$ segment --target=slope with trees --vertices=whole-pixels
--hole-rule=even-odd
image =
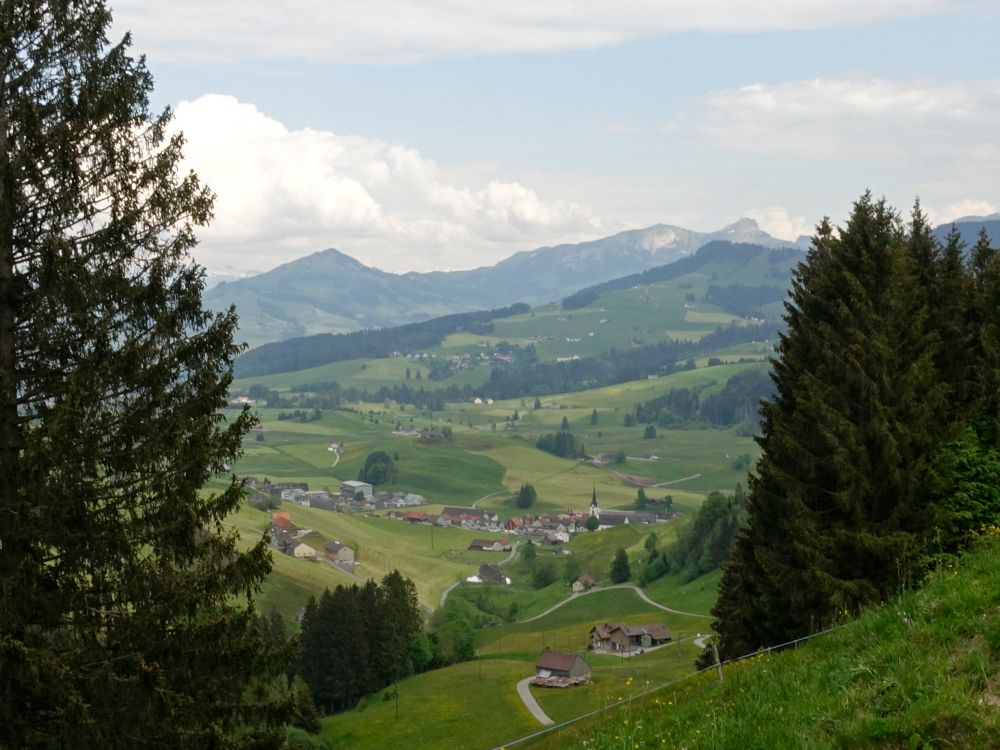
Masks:
[[[997,405],[996,295],[1000,284],[1000,267],[986,237],[964,265],[958,236],[950,236],[944,248],[935,240],[917,205],[907,226],[890,207],[866,194],[854,206],[848,223],[838,232],[826,221],[820,227],[807,260],[797,271],[774,369],[775,397],[764,404],[760,460],[750,485],[747,526],[737,537],[725,568],[715,613],[723,653],[736,654],[812,632],[918,581],[927,569],[933,553],[958,549],[974,528],[995,520],[1000,509],[996,492],[974,478],[995,476]]]

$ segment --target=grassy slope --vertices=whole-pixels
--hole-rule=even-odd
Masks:
[[[380,695],[372,696],[365,711],[352,710],[322,720],[322,733],[331,740],[335,748],[433,748],[437,750],[464,750],[497,746],[508,737],[532,731],[538,725],[518,697],[515,688],[518,680],[532,672],[532,662],[512,660],[480,660],[422,674],[404,681],[399,685],[399,721],[395,719],[394,701],[383,701]]]
[[[906,594],[837,631],[783,653],[755,658],[726,667],[725,683],[719,684],[712,673],[676,685],[624,708],[565,730],[529,746],[544,748],[758,747],[763,748],[934,747],[995,748],[1000,734],[1000,543],[995,539],[962,559],[957,568],[937,572],[919,592]]]

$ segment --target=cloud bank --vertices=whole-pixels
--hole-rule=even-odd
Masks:
[[[599,0],[558,0],[543,3],[525,0],[480,0],[462,3],[451,0],[342,0],[286,0],[278,4],[269,0],[171,0],[122,0],[115,5],[116,28],[132,30],[140,47],[156,58],[170,60],[231,61],[293,59],[345,63],[406,63],[444,57],[531,52],[556,52],[613,46],[635,39],[688,31],[735,33],[783,30],[859,27],[885,19],[967,11],[978,4],[962,0],[732,0],[622,0],[614,4]]]
[[[588,206],[565,200],[547,200],[520,183],[484,177],[482,184],[471,187],[454,183],[434,161],[403,145],[309,129],[293,130],[230,96],[211,95],[177,105],[173,126],[185,133],[185,167],[194,170],[217,194],[214,222],[200,232],[201,242],[195,257],[210,270],[241,269],[263,270],[325,247],[337,247],[367,264],[391,271],[467,268],[492,263],[519,250],[531,248],[554,239],[575,241],[600,235],[603,225]]]

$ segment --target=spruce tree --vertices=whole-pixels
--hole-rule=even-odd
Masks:
[[[939,371],[940,332],[929,311],[940,260],[918,206],[906,231],[892,208],[866,194],[855,204],[847,225],[836,234],[827,220],[820,225],[806,261],[797,269],[786,309],[787,333],[780,336],[773,374],[777,396],[762,405],[761,458],[750,484],[747,528],[738,535],[724,571],[716,613],[721,649],[729,656],[817,630],[911,582],[918,571],[920,550],[935,521],[934,499],[945,480],[937,474],[933,458],[943,442],[955,433],[955,418],[949,398],[952,388]]]
[[[260,636],[248,601],[271,567],[265,542],[241,553],[235,533],[221,523],[241,503],[242,489],[234,477],[221,491],[201,492],[207,479],[225,474],[252,422],[248,412],[224,412],[234,356],[235,313],[213,314],[202,309],[203,271],[190,261],[195,228],[209,220],[213,197],[194,175],[180,173],[182,137],[166,135],[170,114],[150,112],[151,77],[142,60],[129,56],[129,37],[114,45],[105,38],[111,16],[100,0],[0,0],[0,369],[0,747],[221,747],[239,727],[242,747],[270,740],[265,725],[281,713],[254,703],[259,676],[277,672],[272,650]]]

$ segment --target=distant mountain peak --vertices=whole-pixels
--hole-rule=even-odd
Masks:
[[[737,221],[725,226],[722,231],[731,234],[735,234],[745,232],[761,232],[758,221],[748,217],[741,217]]]

